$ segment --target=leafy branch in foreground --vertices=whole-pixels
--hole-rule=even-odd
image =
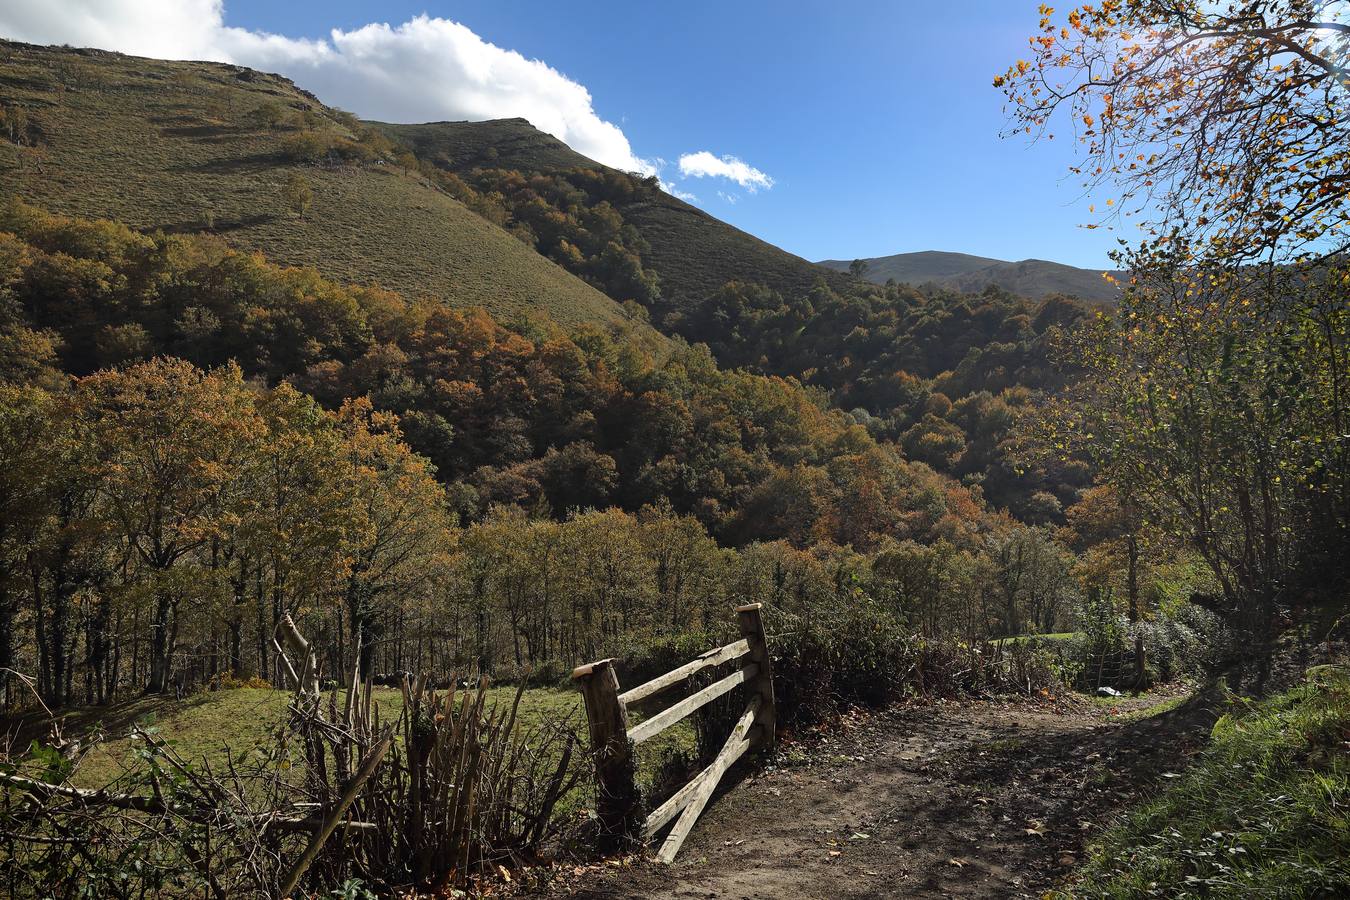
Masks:
[[[1269,659],[1276,637],[1299,609],[1344,602],[1345,548],[1350,537],[1350,440],[1346,428],[1347,318],[1346,220],[1350,210],[1350,135],[1343,112],[1350,100],[1350,28],[1343,5],[1303,0],[1182,0],[1105,0],[1073,8],[1062,22],[1044,5],[1031,61],[1020,60],[994,82],[1006,92],[1019,130],[1046,136],[1055,113],[1069,114],[1085,149],[1080,172],[1090,189],[1109,183],[1120,189],[1126,215],[1147,210],[1146,240],[1117,256],[1131,279],[1119,308],[1078,331],[1063,358],[1084,376],[1043,410],[1032,427],[1060,457],[1095,461],[1100,479],[1139,507],[1154,525],[1203,556],[1219,588],[1209,604],[1227,615],[1244,639],[1242,655]]]
[[[1313,0],[1105,0],[1072,8],[1061,18],[1043,4],[1037,33],[1030,38],[1031,59],[1018,61],[993,81],[1008,97],[1014,130],[1048,137],[1055,113],[1066,114],[1086,156],[1073,170],[1090,190],[1110,183],[1122,191],[1107,208],[1153,217],[1153,233],[1165,236],[1179,229],[1211,256],[1243,260],[1319,255],[1347,249],[1346,201],[1350,194],[1350,69],[1350,24],[1344,4]]]
[[[1164,266],[1141,275],[1114,317],[1103,315],[1077,335],[1065,351],[1087,376],[1040,410],[1029,426],[1055,454],[1091,458],[1106,482],[1126,491],[1148,521],[1197,550],[1212,572],[1218,595],[1212,602],[1246,638],[1246,650],[1270,650],[1291,609],[1337,601],[1346,574],[1341,550],[1350,538],[1350,448],[1344,438],[1347,415],[1345,373],[1350,362],[1350,313],[1342,302],[1350,274],[1339,268],[1310,273],[1287,270],[1256,278],[1253,270]]]

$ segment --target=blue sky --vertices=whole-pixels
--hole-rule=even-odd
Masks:
[[[1025,140],[999,138],[1006,119],[991,77],[1017,59],[1038,19],[1036,0],[973,0],[960,4],[835,0],[829,3],[689,0],[679,4],[505,0],[7,0],[0,12],[0,34],[23,40],[70,43],[163,57],[226,59],[287,74],[325,100],[363,115],[400,121],[497,116],[506,106],[524,107],[532,120],[595,157],[665,162],[661,178],[722,219],[807,258],[850,258],[929,249],[950,250],[1008,259],[1039,257],[1089,267],[1104,266],[1120,232],[1083,229],[1089,203],[1067,171],[1074,148],[1063,140],[1031,147]],[[752,191],[722,178],[680,178],[679,157],[702,151],[736,158],[773,179],[772,187]]]
[[[354,28],[371,21],[402,21],[421,12],[458,20],[492,43],[544,61],[589,88],[598,114],[623,128],[638,156],[671,159],[699,149],[736,156],[774,178],[774,188],[753,194],[693,179],[680,183],[711,213],[806,258],[849,258],[925,249],[952,250],[1008,259],[1040,257],[1088,267],[1105,265],[1117,233],[1077,227],[1090,218],[1076,182],[1065,175],[1072,148],[1066,143],[1032,147],[1020,139],[999,139],[1005,116],[990,79],[1018,57],[1037,21],[1037,3],[1017,0],[955,4],[906,2],[799,2],[571,3],[482,0],[478,2],[276,2],[272,0],[230,0],[226,23],[298,36],[323,37],[331,27]],[[718,191],[740,197],[732,205]]]

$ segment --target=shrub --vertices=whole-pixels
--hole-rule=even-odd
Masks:
[[[367,143],[354,141],[343,138],[337,138],[332,145],[332,152],[339,158],[345,161],[357,163],[365,163],[373,161],[380,156],[379,149]]]
[[[1141,623],[1131,627],[1131,634],[1138,633],[1143,637],[1148,656],[1148,664],[1153,680],[1168,682],[1187,675],[1197,676],[1206,674],[1218,665],[1225,653],[1227,636],[1217,616],[1197,605],[1187,603],[1164,613],[1155,620]]]
[[[778,721],[783,726],[801,726],[822,722],[853,705],[878,706],[904,696],[918,657],[914,638],[891,616],[868,602],[850,603],[834,616],[799,617],[785,623],[781,619],[769,628]]]
[[[729,628],[718,634],[695,630],[661,637],[627,654],[617,662],[617,673],[625,689],[636,686],[668,672],[688,662],[700,654],[712,648],[735,640],[737,636]]]
[[[492,672],[494,683],[501,685],[522,685],[527,688],[547,688],[570,687],[571,668],[556,660],[550,659],[534,664],[521,667],[497,665]]]
[[[382,716],[369,691],[340,714],[336,703],[314,695],[297,695],[273,745],[229,748],[229,765],[216,767],[183,756],[151,728],[133,728],[133,762],[124,774],[96,791],[67,784],[74,767],[67,755],[35,743],[22,758],[0,757],[0,850],[5,860],[5,897],[85,897],[312,896],[336,884],[342,896],[362,897],[357,878],[382,886],[381,894],[403,895],[397,888],[434,883],[456,897],[475,877],[526,861],[565,824],[557,805],[584,777],[584,758],[567,723],[550,717],[530,727],[518,721],[521,693],[501,707],[487,701],[487,683],[451,694],[431,692],[421,678],[404,685],[404,705],[395,717]],[[322,841],[317,856],[305,854],[327,810],[340,809],[361,828]]]
[[[248,118],[258,128],[270,130],[280,124],[286,118],[286,108],[278,101],[270,99],[260,104],[250,112]]]
[[[208,685],[208,690],[229,690],[242,688],[259,689],[269,689],[273,686],[265,679],[257,675],[253,675],[246,678],[239,678],[230,673],[222,673],[212,678]]]
[[[333,146],[333,142],[330,136],[313,130],[303,130],[287,137],[283,143],[281,153],[284,158],[291,161],[305,163],[315,163],[325,158]]]
[[[1094,691],[1103,685],[1119,689],[1142,689],[1158,682],[1171,681],[1181,677],[1208,675],[1225,657],[1228,637],[1216,615],[1194,604],[1184,603],[1161,611],[1156,619],[1134,623],[1109,610],[1097,616],[1083,616],[1084,631],[1068,643],[1065,655],[1065,678],[1081,690]],[[1142,638],[1146,659],[1143,683],[1135,683],[1135,639]]]
[[[282,191],[282,198],[286,205],[295,211],[299,219],[303,220],[305,212],[309,209],[313,199],[313,192],[307,179],[298,173],[292,172],[283,186]]]

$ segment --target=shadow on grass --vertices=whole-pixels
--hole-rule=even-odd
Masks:
[[[161,128],[161,134],[167,137],[176,137],[192,139],[207,142],[213,142],[223,138],[232,138],[247,133],[236,126],[227,124],[195,124],[189,125]]]
[[[105,706],[89,706],[71,707],[56,711],[51,719],[42,710],[30,711],[17,715],[0,716],[0,742],[7,740],[12,750],[23,753],[34,739],[43,744],[48,740],[53,719],[60,723],[63,734],[68,737],[87,734],[98,727],[111,736],[122,736],[134,725],[148,716],[182,711],[205,703],[213,697],[212,693],[200,693],[178,701],[171,694],[157,695],[144,695]]]
[[[13,74],[0,73],[0,85],[6,86],[18,89],[42,92],[53,90],[51,82],[40,77],[31,77]]]

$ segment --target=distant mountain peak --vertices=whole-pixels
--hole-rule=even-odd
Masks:
[[[889,280],[917,285],[934,284],[967,293],[979,292],[991,284],[1013,293],[1033,298],[1039,298],[1052,294],[1066,294],[1093,301],[1108,302],[1119,298],[1119,288],[1102,276],[1108,271],[1075,267],[1047,260],[1033,258],[1016,261],[1008,261],[954,252],[930,250],[861,259],[866,265],[863,278],[882,285]],[[855,260],[821,260],[818,265],[839,271],[848,271]]]

